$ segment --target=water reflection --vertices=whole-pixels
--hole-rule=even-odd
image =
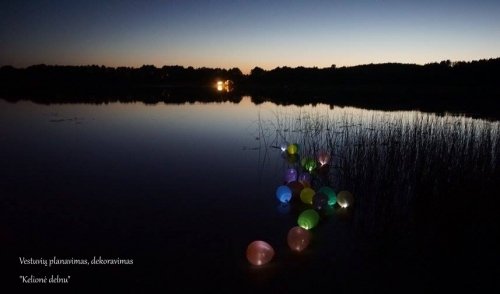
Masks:
[[[435,277],[437,273],[455,268],[442,265],[457,259],[462,263],[484,260],[498,251],[493,242],[498,237],[496,196],[499,188],[499,123],[462,117],[442,116],[417,112],[382,112],[324,105],[282,106],[267,102],[255,105],[250,97],[230,102],[165,104],[147,105],[143,103],[75,104],[42,105],[24,101],[15,104],[0,101],[0,194],[5,204],[0,207],[2,223],[8,225],[10,252],[40,256],[62,256],[99,255],[104,251],[132,257],[137,260],[136,272],[152,274],[137,283],[147,285],[153,281],[163,281],[165,276],[179,281],[198,276],[202,285],[225,285],[228,280],[256,285],[274,283],[277,289],[286,284],[289,289],[308,290],[313,280],[320,286],[331,286],[331,276],[340,288],[351,290],[352,286],[384,277],[401,278],[404,272],[411,284]],[[304,187],[320,188],[329,185],[337,192],[348,189],[355,197],[354,204],[346,209],[324,209],[309,246],[300,254],[291,254],[285,238],[289,229],[297,225],[298,215],[312,206],[301,202],[281,206],[275,195],[277,186],[296,177],[294,172],[286,180],[284,171],[293,168],[297,171],[297,180],[290,183],[293,198],[298,199]],[[276,251],[276,257],[259,272],[248,268],[244,250],[252,240],[266,240]],[[306,157],[320,162],[310,173],[303,173],[302,161]],[[77,274],[84,283],[95,280],[95,272],[82,271]],[[292,143],[297,143],[299,152],[290,156],[285,150]],[[131,280],[140,275],[127,274]]]

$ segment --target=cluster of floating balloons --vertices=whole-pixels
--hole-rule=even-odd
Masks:
[[[300,201],[311,207],[300,213],[297,220],[298,225],[290,229],[287,236],[287,242],[290,249],[296,252],[300,252],[306,249],[310,242],[312,235],[310,230],[317,226],[320,220],[320,212],[333,208],[337,204],[342,208],[346,208],[352,205],[354,201],[353,195],[347,191],[342,191],[337,194],[334,189],[328,186],[323,186],[316,190],[313,189],[312,182],[313,172],[317,169],[328,165],[330,161],[330,154],[326,152],[319,152],[317,161],[312,158],[304,157],[301,161],[302,172],[294,168],[289,168],[285,170],[284,179],[284,185],[279,186],[276,190],[276,197],[282,205],[287,205],[292,201]],[[250,263],[258,266],[263,265],[271,261],[275,253],[271,245],[264,241],[254,241],[247,246],[246,257]],[[282,152],[286,152],[287,156],[297,158],[299,148],[297,144],[281,145]]]

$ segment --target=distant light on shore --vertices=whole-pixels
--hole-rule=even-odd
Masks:
[[[223,91],[224,89],[224,83],[222,81],[218,81],[216,85],[217,90],[219,91]]]
[[[223,91],[228,92],[232,91],[234,83],[230,80],[225,80],[227,81],[217,81],[216,85],[217,91],[221,92]]]

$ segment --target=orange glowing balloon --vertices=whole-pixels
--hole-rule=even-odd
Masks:
[[[307,248],[310,242],[311,238],[311,234],[309,231],[298,226],[295,226],[289,230],[287,237],[287,242],[291,250],[298,252],[300,252]]]
[[[271,245],[264,241],[258,241],[254,241],[247,246],[246,256],[248,261],[253,265],[260,266],[265,264],[271,261],[275,253]]]

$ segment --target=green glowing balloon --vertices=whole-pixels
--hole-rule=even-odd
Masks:
[[[328,205],[331,206],[335,205],[335,204],[337,201],[337,196],[334,190],[331,188],[327,186],[326,186],[319,188],[319,192],[322,192],[328,196]]]
[[[310,172],[314,170],[317,166],[316,161],[312,159],[307,159],[307,160],[304,165],[304,168]]]
[[[298,225],[303,228],[307,230],[314,228],[318,223],[320,218],[319,214],[313,209],[307,209],[299,215],[298,220]]]
[[[298,150],[298,145],[296,144],[290,144],[289,146],[288,144],[287,150],[288,154],[292,155],[297,154]]]
[[[309,159],[308,157],[303,157],[300,162],[301,165],[304,169],[307,162]]]
[[[312,189],[307,187],[307,188],[302,189],[301,193],[300,194],[300,198],[302,202],[308,204],[312,204],[313,197],[315,193],[316,192]]]

